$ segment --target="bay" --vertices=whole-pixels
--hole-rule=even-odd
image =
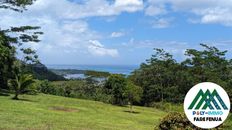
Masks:
[[[140,68],[139,67],[138,65],[61,65],[51,64],[49,65],[45,65],[50,69],[68,69],[85,70],[90,70],[99,71],[108,72],[114,74],[121,74],[128,75],[136,69]]]

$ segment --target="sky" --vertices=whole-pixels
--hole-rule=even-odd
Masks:
[[[190,48],[201,49],[199,43],[206,43],[217,47],[223,50],[229,50],[227,58],[232,58],[231,52],[232,50],[232,0],[38,0],[32,5],[27,7],[28,10],[21,13],[8,10],[0,10],[0,26],[4,29],[13,26],[23,26],[25,25],[40,26],[43,33],[45,34],[40,37],[41,43],[31,43],[24,46],[29,46],[36,50],[42,63],[47,64],[74,64],[103,65],[138,65],[150,57],[153,53],[153,48],[162,48],[174,55],[174,58],[180,61],[185,58],[184,53],[186,49]]]

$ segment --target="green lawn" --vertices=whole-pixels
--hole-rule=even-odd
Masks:
[[[126,112],[129,109],[126,107],[120,107],[93,101],[60,97],[58,96],[54,96],[41,94],[36,96],[25,95],[19,97],[24,100],[17,101],[13,100],[12,101],[10,96],[0,96],[0,130],[65,130],[153,130],[155,125],[157,125],[162,117],[168,113],[157,109],[152,108],[140,107],[135,107],[134,111],[139,112],[134,114]],[[224,129],[231,130],[232,128],[232,115],[227,119],[226,124]],[[181,111],[182,105],[177,105],[173,105],[173,107],[179,111]]]
[[[36,96],[25,95],[19,97],[25,99],[19,101],[11,100],[11,97],[7,96],[0,96],[0,129],[9,130],[60,130],[124,130],[153,130],[154,126],[158,124],[160,119],[165,115],[165,112],[155,109],[151,108],[139,107],[135,107],[136,114],[129,113],[124,111],[128,111],[128,107],[120,107],[93,101],[83,100],[41,94]]]

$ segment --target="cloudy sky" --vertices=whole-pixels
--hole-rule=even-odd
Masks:
[[[154,48],[162,48],[172,53],[176,59],[181,60],[185,57],[183,56],[185,48],[199,48],[199,43],[207,43],[232,52],[232,0],[37,0],[32,6],[28,7],[28,10],[23,13],[20,13],[7,10],[0,10],[0,26],[6,28],[13,26],[19,26],[28,25],[41,26],[41,30],[45,34],[41,37],[42,43],[31,44],[38,53],[42,62],[46,64],[99,64],[132,65],[137,65],[149,58]],[[229,53],[228,57],[232,58]]]

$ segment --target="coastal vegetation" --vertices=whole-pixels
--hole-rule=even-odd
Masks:
[[[98,71],[92,70],[86,70],[70,69],[51,69],[49,70],[56,74],[61,76],[65,76],[75,74],[82,74],[86,76],[84,77],[90,77],[94,78],[92,77],[99,78],[106,78],[111,75],[110,74],[109,72]]]

